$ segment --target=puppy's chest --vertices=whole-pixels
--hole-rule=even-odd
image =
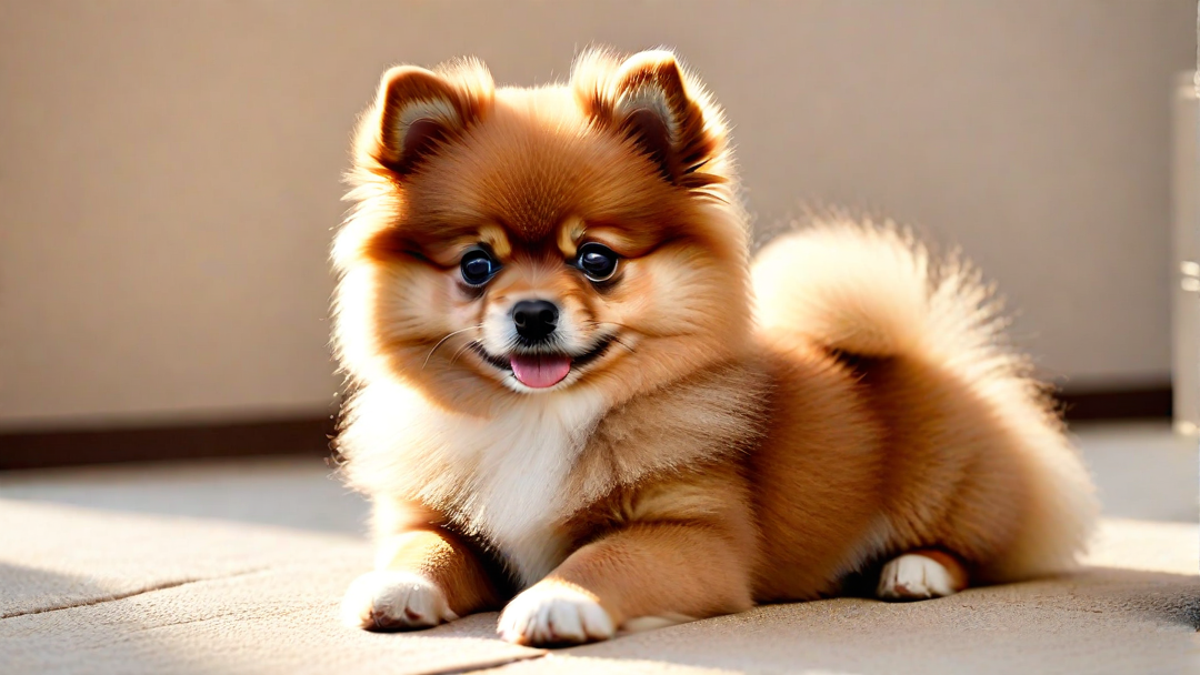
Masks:
[[[578,405],[520,411],[494,420],[454,424],[445,439],[448,453],[456,455],[462,466],[472,466],[467,475],[458,478],[466,483],[459,491],[450,515],[462,529],[489,542],[502,556],[516,578],[526,587],[546,575],[565,558],[567,542],[560,530],[571,472],[599,416],[598,406],[582,400]]]

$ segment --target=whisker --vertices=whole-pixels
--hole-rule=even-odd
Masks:
[[[454,365],[458,359],[460,357],[468,350],[470,345],[469,344],[461,347],[455,351],[452,355],[450,359],[449,365]]]
[[[423,369],[427,366],[432,356],[437,349],[449,339],[454,336],[464,332],[481,328],[480,323],[472,326],[452,332],[446,335],[439,340],[430,351],[423,363],[422,368]]]
[[[701,331],[681,331],[670,333],[641,333],[649,338],[672,338],[687,337],[697,335]],[[588,323],[594,327],[598,327],[604,325],[614,326],[625,329],[632,332],[641,332],[636,329],[628,325],[616,322],[600,321],[589,321]]]
[[[592,327],[597,328],[604,325],[614,326],[632,331],[633,329],[626,325],[618,322],[600,321],[595,321],[593,320],[588,322]],[[631,353],[635,352],[634,348],[620,339],[616,334],[608,336],[608,337],[612,342],[622,347]]]
[[[472,346],[479,343],[471,341],[461,346],[452,354],[450,361],[450,365],[454,365],[461,356],[471,350]]]
[[[588,322],[593,326],[598,327],[603,325],[607,325],[614,326],[628,330],[634,330],[633,328],[627,325],[620,323],[616,322],[604,321],[593,321]]]
[[[622,347],[631,353],[635,353],[634,348],[630,346],[615,336],[611,338],[614,343]]]

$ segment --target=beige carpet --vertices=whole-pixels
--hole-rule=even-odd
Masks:
[[[482,615],[418,634],[370,634],[341,628],[334,612],[345,584],[369,565],[370,549],[357,533],[362,504],[310,469],[290,484],[286,467],[267,464],[204,467],[162,475],[135,468],[103,471],[86,480],[0,478],[0,673],[429,673],[496,668],[499,672],[576,673],[625,672],[666,673],[1200,673],[1199,527],[1189,523],[1107,518],[1086,570],[1066,578],[969,591],[950,598],[901,605],[854,599],[765,607],[744,614],[688,624],[553,653],[510,646],[493,638],[495,615]],[[318,524],[309,530],[274,524],[312,517]],[[258,522],[235,522],[226,515],[254,511]]]

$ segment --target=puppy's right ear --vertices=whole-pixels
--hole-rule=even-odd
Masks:
[[[358,145],[360,166],[372,160],[398,176],[408,175],[427,157],[458,136],[470,125],[482,116],[490,105],[494,88],[490,75],[480,62],[465,61],[447,67],[437,72],[414,66],[399,66],[389,69],[382,77],[375,104],[365,115],[361,124]]]

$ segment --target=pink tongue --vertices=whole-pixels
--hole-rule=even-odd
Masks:
[[[514,374],[521,383],[532,388],[544,388],[552,386],[563,380],[569,373],[571,365],[570,357],[563,356],[537,355],[513,355],[510,359],[510,364]]]

